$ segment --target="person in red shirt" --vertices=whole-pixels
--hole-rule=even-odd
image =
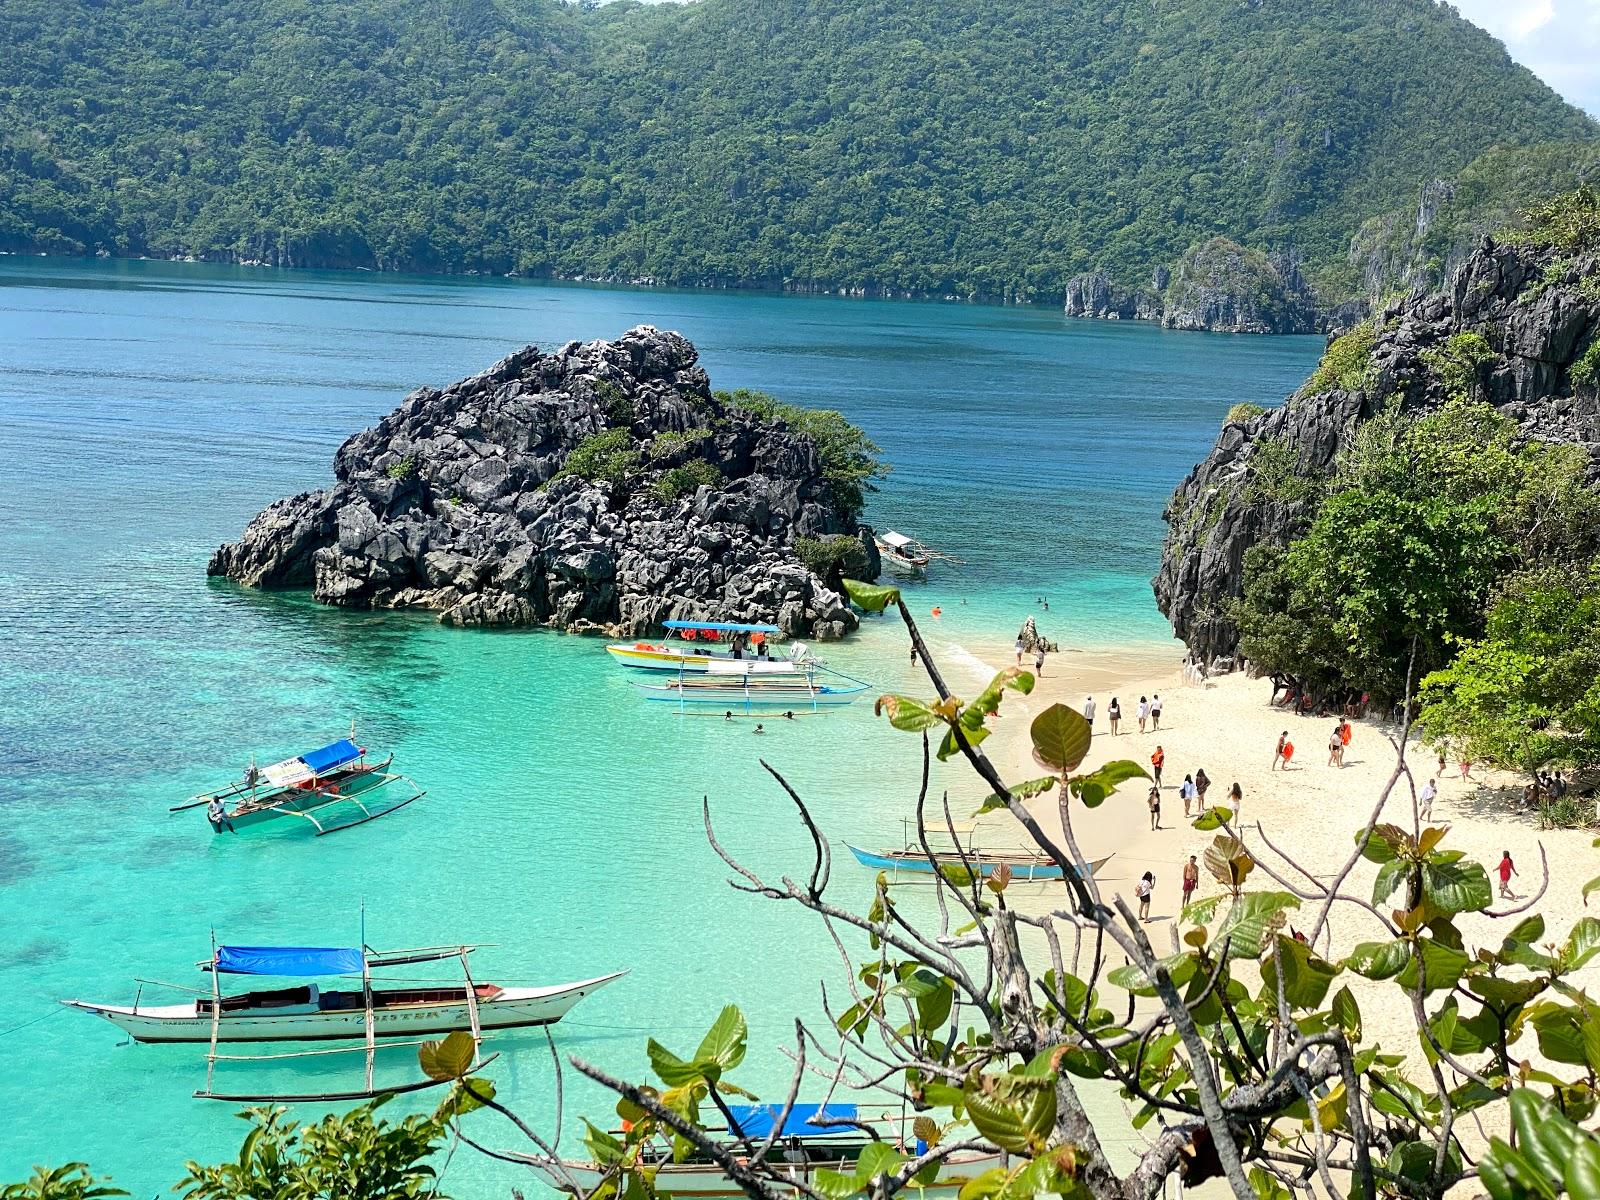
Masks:
[[[1161,785],[1161,779],[1165,756],[1163,749],[1159,744],[1150,758],[1153,768],[1153,780],[1158,789]]]
[[[1500,879],[1500,897],[1508,899],[1513,899],[1509,884],[1511,877],[1517,873],[1510,853],[1507,849],[1496,869]]]

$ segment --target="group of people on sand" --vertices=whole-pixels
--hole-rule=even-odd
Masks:
[[[1149,730],[1159,730],[1163,706],[1159,693],[1152,698],[1140,696],[1135,716],[1138,722],[1138,732],[1142,734]],[[1120,734],[1120,724],[1123,718],[1123,713],[1119,698],[1114,696],[1107,707],[1106,714],[1110,734],[1115,737]],[[1093,695],[1086,697],[1081,712],[1092,733],[1098,709]]]

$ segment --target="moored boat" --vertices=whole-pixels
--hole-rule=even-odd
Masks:
[[[737,1128],[715,1131],[716,1140],[737,1156],[750,1153],[748,1147],[764,1142],[781,1116],[783,1120],[767,1160],[780,1178],[799,1188],[814,1188],[821,1170],[851,1175],[864,1149],[876,1142],[899,1146],[908,1157],[918,1154],[916,1139],[903,1137],[902,1123],[893,1111],[874,1112],[866,1105],[848,1103],[796,1104],[785,1114],[779,1105],[728,1104]],[[639,1166],[654,1173],[654,1190],[659,1194],[704,1197],[742,1196],[744,1191],[701,1151],[691,1151],[683,1161],[677,1161],[670,1146],[647,1145]],[[506,1156],[523,1162],[550,1186],[575,1195],[588,1195],[616,1169],[593,1161],[515,1154]],[[935,1180],[916,1189],[919,1195],[952,1195],[969,1180],[1005,1162],[1002,1152],[977,1149],[953,1153],[942,1162]]]
[[[882,564],[889,569],[902,574],[913,576],[924,576],[934,556],[933,552],[917,540],[891,530],[874,537]]]
[[[606,651],[621,665],[640,670],[703,673],[714,663],[741,662],[747,674],[798,674],[815,661],[804,644],[796,642],[784,657],[772,657],[772,642],[782,634],[777,626],[761,624],[669,620],[661,623],[676,639],[609,644]]]
[[[682,674],[679,678],[658,683],[635,683],[635,687],[646,699],[688,706],[713,706],[740,713],[817,711],[848,705],[869,689],[868,685],[841,675],[839,683],[821,682],[818,677],[821,668],[812,668],[796,674],[775,675],[744,672],[738,663],[712,662],[704,673]]]
[[[897,849],[867,850],[846,842],[846,847],[861,865],[895,875],[904,874],[931,876],[939,869],[968,870],[981,877],[990,877],[1004,866],[1017,881],[1060,880],[1065,876],[1062,868],[1042,850],[1022,847],[989,849],[977,847],[971,840],[976,828],[970,824],[958,824],[952,829],[930,828],[926,830],[929,845],[926,849],[908,835],[904,847]],[[1092,877],[1114,854],[1088,862],[1088,875]]]
[[[320,835],[365,823],[404,807],[427,793],[405,776],[389,771],[393,754],[377,763],[366,762],[366,750],[354,741],[352,736],[259,769],[252,763],[240,781],[195,796],[168,811],[177,812],[203,806],[214,833],[234,833],[284,816],[303,820]],[[397,785],[403,785],[397,793],[387,791]]]

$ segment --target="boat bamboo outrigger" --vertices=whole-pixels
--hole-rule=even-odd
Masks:
[[[781,635],[781,629],[774,625],[678,620],[668,620],[661,623],[677,640],[612,643],[605,648],[622,665],[641,670],[683,672],[707,672],[714,663],[741,662],[746,673],[782,675],[799,673],[815,660],[803,643],[794,643],[785,657],[772,657],[772,642]]]
[[[231,833],[282,817],[300,818],[314,828],[317,836],[363,824],[400,809],[427,794],[407,777],[389,771],[393,754],[377,763],[366,762],[366,750],[355,742],[353,727],[351,736],[260,769],[252,762],[241,781],[195,796],[169,809],[170,813],[203,807],[214,833]],[[377,802],[377,795],[399,784],[405,794],[386,795],[382,803]],[[335,809],[346,810],[343,819],[329,814]]]
[[[898,1146],[907,1156],[915,1156],[916,1140],[897,1113],[854,1103],[794,1104],[786,1113],[781,1105],[727,1104],[735,1127],[711,1131],[715,1140],[734,1155],[747,1154],[771,1135],[775,1144],[767,1160],[791,1184],[811,1188],[818,1184],[819,1170],[853,1175],[862,1153],[875,1142]],[[702,1197],[737,1197],[744,1193],[709,1156],[695,1148],[680,1158],[671,1145],[650,1143],[643,1147],[639,1168],[652,1172],[657,1194]],[[553,1187],[578,1197],[590,1194],[616,1172],[616,1167],[589,1160],[559,1159],[542,1155],[511,1153],[505,1156],[523,1163]],[[1005,1156],[998,1150],[975,1149],[955,1152],[942,1161],[934,1181],[916,1189],[920,1195],[950,1196],[971,1179],[1005,1163]]]
[[[890,530],[874,538],[883,565],[892,571],[914,577],[924,576],[933,561],[960,563],[955,557],[933,549],[916,539]]]
[[[979,848],[972,839],[976,825],[958,823],[952,828],[927,828],[928,850],[908,835],[903,848],[869,851],[846,842],[846,847],[861,865],[891,873],[891,879],[902,874],[929,876],[944,868],[965,869],[985,879],[1003,866],[1009,869],[1014,881],[1059,880],[1063,878],[1063,869],[1042,850],[1021,847],[993,849]],[[1109,855],[1088,862],[1088,873],[1091,877],[1115,855]]]
[[[482,1066],[481,1046],[485,1033],[554,1024],[583,998],[620,977],[622,972],[549,987],[506,987],[473,981],[468,958],[477,946],[443,946],[380,952],[364,945],[359,948],[219,946],[214,943],[212,958],[195,965],[212,976],[210,992],[185,988],[196,996],[186,1003],[154,1006],[141,1003],[145,986],[178,987],[141,979],[132,1006],[67,1000],[60,1003],[103,1017],[142,1043],[207,1043],[206,1082],[196,1097],[229,1101],[307,1102],[364,1099],[380,1093],[419,1090],[432,1082],[374,1088],[374,1061],[380,1038],[390,1045],[415,1046],[423,1036],[465,1031],[474,1037],[474,1061]],[[218,1062],[268,1062],[356,1052],[365,1054],[364,1088],[359,1091],[311,1094],[219,1093],[213,1087]],[[456,959],[462,974],[461,984],[410,981],[403,987],[375,987],[373,970]],[[221,989],[222,975],[266,976],[300,980],[337,976],[350,980],[350,987],[324,989],[314,982],[224,995]],[[221,1043],[359,1040],[362,1046],[256,1055],[218,1053]]]
[[[634,685],[647,700],[676,703],[682,712],[690,706],[713,706],[744,715],[755,713],[768,714],[823,711],[851,704],[871,685],[814,664],[795,674],[753,674],[742,669],[742,663],[714,659],[703,672],[680,672],[678,679],[657,683],[638,683]],[[820,674],[838,678],[841,683],[819,682]]]

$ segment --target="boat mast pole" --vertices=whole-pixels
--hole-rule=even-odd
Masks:
[[[375,1049],[375,1030],[370,968],[367,947],[363,944],[361,952],[363,961],[362,976],[365,1034],[365,1080],[366,1090],[369,1094],[373,1088]],[[364,926],[364,903],[363,905],[363,928]]]
[[[221,1000],[220,991],[220,976],[214,928],[211,933],[211,944],[212,948],[211,965],[213,1010],[207,1064],[206,1089],[208,1093],[213,1091],[213,1082],[220,1028]]]
[[[474,1044],[474,1064],[481,1058],[481,1043],[482,1037],[479,1011],[474,982],[471,975],[468,960],[468,948],[461,947],[459,953],[465,985],[465,995],[471,1034]]]

